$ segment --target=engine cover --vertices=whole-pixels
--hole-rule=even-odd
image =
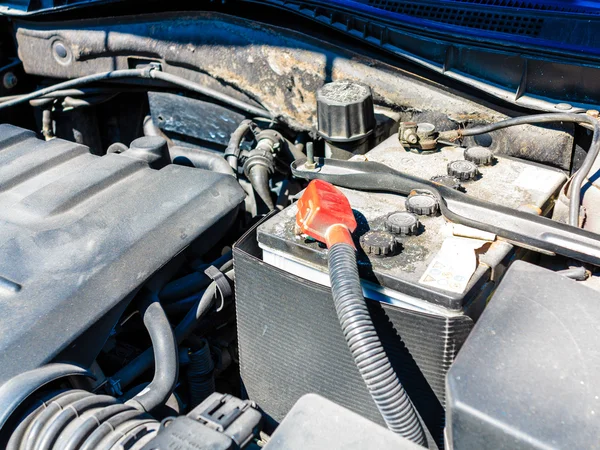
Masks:
[[[34,133],[9,125],[0,125],[0,283],[0,384],[15,375],[50,361],[86,330],[115,309],[150,276],[202,234],[213,243],[225,233],[227,221],[232,219],[245,194],[233,177],[188,167],[169,165],[159,170],[151,169],[146,162],[113,153],[102,157],[91,155],[87,147],[58,139],[46,142],[36,138]],[[84,348],[94,358],[98,349]]]

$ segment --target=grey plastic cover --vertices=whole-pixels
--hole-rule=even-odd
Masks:
[[[447,435],[452,449],[541,449],[562,448],[585,449],[598,448],[600,432],[600,352],[598,348],[598,337],[600,333],[600,294],[580,283],[548,270],[518,260],[510,268],[489,304],[459,353],[447,376]]]
[[[265,450],[352,450],[375,449],[417,450],[423,448],[347,409],[316,394],[307,394],[300,398],[276,430],[265,447]]]
[[[155,171],[144,162],[117,154],[100,157],[92,155],[86,147],[58,139],[46,142],[36,138],[34,133],[9,125],[0,125],[0,383],[17,374],[49,361],[84,331],[110,311],[154,273],[198,237],[211,229],[213,242],[225,231],[212,226],[232,214],[242,202],[245,195],[233,177],[188,167],[170,165]]]

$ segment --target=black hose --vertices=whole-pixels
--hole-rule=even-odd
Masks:
[[[189,354],[190,361],[187,370],[188,384],[190,405],[190,409],[195,407],[215,392],[214,365],[209,344],[205,339],[201,339],[199,348],[195,351]]]
[[[273,211],[275,209],[275,205],[271,197],[271,192],[269,187],[270,173],[269,168],[263,165],[256,164],[251,169],[247,170],[247,176],[254,190],[267,207],[269,211]]]
[[[458,131],[461,136],[471,136],[483,134],[513,126],[529,124],[533,124],[557,122],[565,122],[581,124],[585,123],[593,126],[593,135],[592,142],[582,165],[573,178],[571,184],[571,188],[569,208],[569,225],[579,227],[579,215],[581,200],[581,192],[584,181],[588,175],[600,151],[600,125],[598,120],[586,115],[569,113],[549,113],[536,115],[514,118],[487,125],[479,126]]]
[[[392,367],[378,336],[372,321],[363,295],[358,272],[355,251],[352,246],[344,243],[336,243],[329,248],[328,261],[333,299],[342,330],[357,367],[373,399],[389,429],[394,432],[420,445],[425,445],[426,439],[421,423],[411,402]]]
[[[556,272],[557,273],[571,279],[578,281],[585,281],[587,278],[587,272],[584,266],[577,267],[572,267],[568,269],[561,270]]]
[[[22,421],[10,437],[6,450],[47,450],[51,449],[70,450],[91,450],[99,448],[111,448],[126,436],[130,437],[130,444],[149,435],[155,435],[161,425],[144,412],[136,409],[132,406],[119,403],[115,398],[79,390],[70,390],[55,394],[50,399],[45,401]]]
[[[152,70],[150,73],[150,78],[166,82],[186,89],[214,99],[234,107],[251,115],[260,117],[273,118],[273,116],[265,109],[251,105],[247,103],[236,99],[228,95],[178,76],[156,70]]]
[[[150,115],[148,115],[144,117],[143,122],[143,132],[144,136],[159,136],[163,137],[161,133],[159,128],[155,126]]]
[[[69,80],[26,94],[22,95],[17,98],[0,103],[0,110],[8,108],[46,95],[56,91],[68,89],[95,82],[103,81],[126,78],[149,78],[150,69],[125,69],[99,73]]]
[[[254,106],[213,89],[199,84],[178,76],[162,72],[157,67],[151,66],[140,69],[127,69],[98,73],[65,81],[0,103],[0,110],[4,109],[59,91],[91,83],[126,78],[139,78],[154,79],[166,82],[213,99],[255,116],[269,118],[273,118],[270,112],[262,108]]]
[[[60,363],[52,363],[41,367],[24,372],[17,376],[10,379],[0,386],[0,429],[3,427],[11,415],[24,400],[31,394],[40,388],[49,383],[58,379],[70,376],[82,376],[95,378],[88,370],[72,364]]]
[[[191,164],[194,167],[228,175],[235,176],[233,171],[226,160],[218,154],[208,151],[196,148],[180,147],[176,146],[169,149],[171,160],[174,164],[189,165]]]
[[[155,371],[153,379],[147,388],[126,403],[147,412],[166,402],[172,393],[177,383],[179,366],[178,361],[178,347],[173,331],[166,315],[156,296],[152,296],[142,307],[140,312],[151,339],[155,365]]]
[[[187,338],[194,330],[200,321],[210,310],[214,304],[217,291],[216,283],[212,282],[195,304],[188,312],[174,330],[175,339],[178,344]],[[119,385],[122,390],[124,388],[152,366],[153,360],[153,348],[148,348],[125,367],[122,368],[110,378]],[[233,275],[233,271],[229,271],[226,275],[231,278]]]
[[[98,87],[76,88],[54,91],[40,96],[39,99],[50,100],[67,97],[72,97],[108,95],[116,95],[127,90],[128,93],[133,92],[147,92],[148,88],[131,86],[115,87],[110,87]],[[23,94],[18,95],[4,96],[0,98],[0,103],[1,103],[20,98]]]
[[[211,265],[218,268],[222,271],[228,270],[230,261],[232,261],[232,252],[228,251],[215,260],[208,264],[201,266],[194,272],[166,284],[159,293],[159,297],[162,303],[170,302],[188,297],[205,289],[211,284],[211,280],[203,271]]]
[[[226,149],[224,153],[225,157],[233,171],[237,174],[238,164],[240,152],[240,144],[246,133],[252,129],[252,127],[256,127],[256,125],[253,121],[246,119],[241,122],[231,135]]]

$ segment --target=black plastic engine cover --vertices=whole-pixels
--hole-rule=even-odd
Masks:
[[[58,139],[46,142],[36,138],[34,133],[8,125],[0,126],[0,383],[17,374],[50,361],[86,330],[116,308],[150,276],[202,234],[213,243],[225,232],[224,222],[233,216],[245,195],[233,177],[188,167],[170,165],[155,171],[144,162],[117,153],[100,157],[92,155],[86,147]],[[83,349],[93,354],[95,349]]]
[[[596,290],[549,270],[521,261],[515,261],[511,267],[460,352],[447,377],[448,408],[446,432],[451,449],[507,449],[585,449],[598,448],[600,432],[600,353],[598,349],[598,333],[600,329],[600,296]]]

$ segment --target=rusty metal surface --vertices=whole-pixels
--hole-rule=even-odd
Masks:
[[[161,62],[165,71],[208,85],[243,100],[253,99],[267,108],[295,130],[306,130],[315,127],[316,90],[327,81],[345,79],[368,83],[372,87],[376,103],[396,108],[402,113],[402,120],[420,120],[428,116],[439,130],[454,128],[458,122],[490,122],[500,120],[506,116],[402,70],[294,31],[215,13],[195,13],[185,16],[153,15],[59,23],[61,24],[16,22],[16,36],[20,58],[27,73],[58,78],[72,78],[98,72],[131,67],[138,62],[151,60]],[[547,130],[535,133],[535,140],[528,139],[527,152],[509,143],[524,140],[520,131],[506,130],[494,145],[494,151],[505,154],[524,153],[531,159],[552,164],[565,169],[569,167],[573,141],[568,128],[566,132]],[[52,48],[59,42],[64,45],[68,53],[65,58],[57,58]]]

